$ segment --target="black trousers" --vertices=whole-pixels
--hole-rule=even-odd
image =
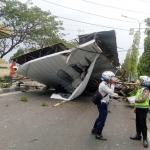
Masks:
[[[148,108],[144,109],[145,108],[136,108],[136,130],[138,135],[141,135],[141,132],[143,136],[143,140],[147,140],[147,128],[146,121],[148,110]]]

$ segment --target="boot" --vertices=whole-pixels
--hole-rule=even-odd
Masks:
[[[102,133],[102,129],[104,128],[97,128],[97,132],[95,138],[101,140],[107,140],[107,139],[103,137]]]
[[[148,146],[148,141],[147,140],[143,140],[143,145],[146,149]]]
[[[130,137],[130,139],[135,140],[141,140],[142,136],[141,138],[141,135],[136,134],[135,136]]]
[[[147,134],[147,128],[146,128],[142,130],[143,138],[143,145],[146,149],[148,147]]]
[[[97,131],[96,127],[95,129],[94,127],[91,131],[92,134],[96,135]]]

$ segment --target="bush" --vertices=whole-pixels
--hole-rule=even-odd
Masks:
[[[10,83],[0,83],[0,88],[10,88],[12,84]]]
[[[11,77],[9,76],[3,76],[5,77],[0,77],[0,82],[5,83],[10,83],[11,79],[10,81]]]
[[[5,77],[0,77],[0,88],[9,88],[12,84],[11,83],[11,79],[10,81],[11,77],[9,76],[3,76]]]

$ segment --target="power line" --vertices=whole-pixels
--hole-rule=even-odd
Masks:
[[[101,15],[94,14],[87,12],[75,9],[61,5],[54,3],[46,0],[42,0],[44,1],[51,4],[56,5],[60,7],[61,7],[72,10],[76,11],[90,15],[91,15],[104,18],[107,19],[111,19],[117,21],[115,20],[120,21],[133,23],[135,23],[137,22],[127,21],[119,19],[112,18],[104,16],[99,16]]]
[[[123,48],[119,47],[115,47],[118,49],[122,49],[124,50],[119,51],[116,52],[122,52],[130,50],[133,50],[131,49],[125,50]],[[102,54],[97,52],[88,51],[89,52],[100,54]],[[77,39],[79,38],[77,38],[73,39],[66,42],[72,41]],[[81,49],[83,48],[78,48],[79,49],[85,51],[87,50]],[[140,49],[144,49],[144,47],[140,47],[142,48],[137,48]],[[74,46],[74,48],[76,48],[78,47]],[[107,53],[110,54],[114,54],[112,53]],[[112,48],[114,47],[110,47],[108,48]]]
[[[117,51],[118,52],[125,52],[123,51],[133,50],[131,49],[127,49],[129,50],[125,50]],[[144,49],[144,47],[142,48],[137,48],[140,49]]]
[[[67,29],[61,31],[76,31],[77,33],[77,30]]]
[[[84,26],[78,25],[68,24],[64,24],[62,25],[68,26],[72,26],[85,27],[94,27],[92,26]],[[140,29],[136,27],[126,26],[115,26],[118,27],[124,27],[133,28],[136,29],[134,28]],[[141,29],[143,29],[142,27]],[[146,29],[145,27],[144,29]]]
[[[98,3],[85,0],[81,0],[83,1],[97,5],[100,5],[105,7],[109,7],[115,9],[123,10],[132,12],[137,13],[150,14],[150,13],[145,12],[141,12],[133,10],[126,9],[122,8],[116,7],[111,6]]]
[[[120,51],[116,51],[118,52],[122,52],[127,51],[129,50],[124,50]]]
[[[106,26],[95,24],[81,21],[76,20],[63,17],[55,15],[52,16],[57,17],[64,19],[76,22],[85,23],[83,24],[88,24],[92,25],[97,26],[108,28],[121,30],[125,31],[129,31],[130,30],[118,28]]]
[[[150,2],[150,1],[146,0],[139,0],[145,2]]]

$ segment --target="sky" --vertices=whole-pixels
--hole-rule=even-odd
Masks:
[[[139,22],[143,22],[141,24],[141,36],[139,53],[141,57],[144,50],[143,47],[145,35],[144,32],[146,27],[144,23],[144,19],[150,17],[150,12],[149,8],[150,4],[150,0],[94,0],[32,0],[32,1],[36,6],[41,8],[42,10],[47,11],[49,10],[52,14],[57,16],[75,20],[84,22],[89,23],[95,24],[97,25],[91,25],[64,19],[62,18],[57,18],[57,20],[59,20],[63,21],[63,26],[65,30],[60,32],[67,34],[64,38],[68,41],[77,38],[78,35],[83,34],[88,34],[88,33],[104,31],[115,30],[116,34],[117,43],[119,59],[120,63],[122,64],[126,56],[127,51],[123,50],[127,50],[131,47],[133,39],[133,35],[129,35],[129,32],[130,28],[134,28],[134,31],[137,31],[139,28]],[[69,9],[52,4],[50,2],[67,7],[78,10],[86,12],[88,13],[84,13],[79,12]],[[8,60],[13,54],[15,50],[4,57],[4,59]],[[111,8],[113,7],[122,8],[122,9],[117,9]],[[22,3],[26,2],[26,0],[20,0]],[[120,15],[123,15],[129,17],[125,18]],[[111,7],[105,7],[106,5]],[[98,3],[99,4],[92,4],[94,3]],[[96,14],[94,15],[89,15],[91,14]],[[119,19],[117,20],[112,20],[114,19]],[[117,29],[112,29],[114,28],[119,28]],[[123,20],[124,21],[119,21],[119,20]],[[101,26],[105,26],[106,27],[101,27]],[[89,3],[89,2],[93,2],[93,3]],[[133,10],[131,11],[128,10]],[[137,12],[134,11],[139,11]],[[104,16],[102,17],[99,16]],[[114,18],[112,19],[109,18]]]

